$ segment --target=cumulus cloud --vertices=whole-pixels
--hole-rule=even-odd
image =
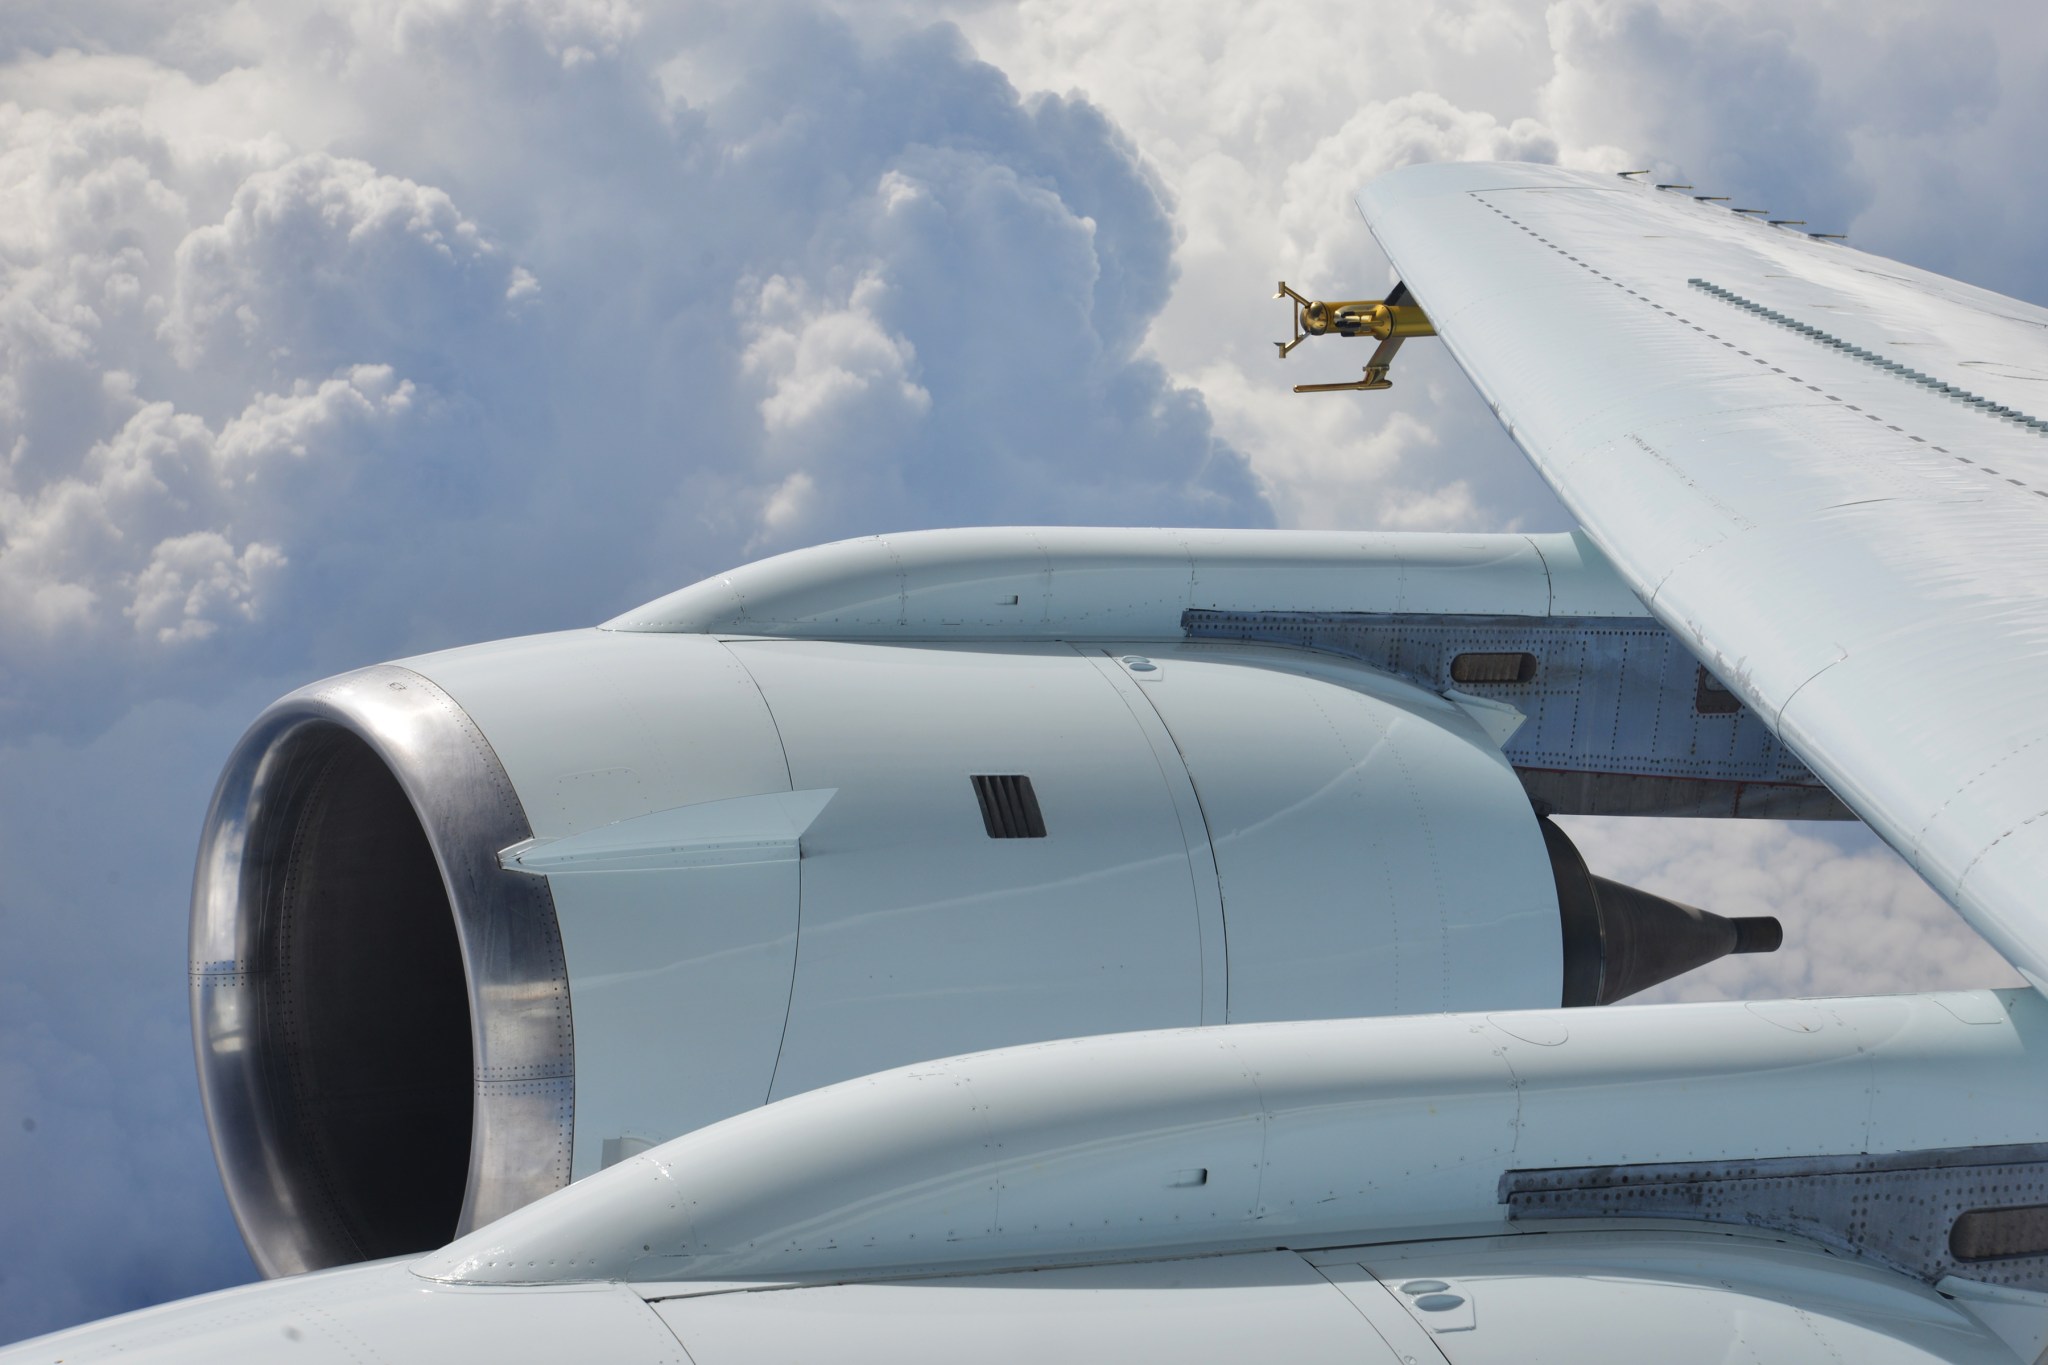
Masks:
[[[1848,233],[1858,245],[2025,297],[2038,297],[2048,285],[2032,230],[2033,196],[2004,172],[2026,156],[2048,107],[2048,14],[2009,0],[1937,16],[1911,3],[1773,5],[1744,0],[1562,0],[1545,12],[1553,69],[1541,92],[1543,115],[1566,137],[1598,133],[1630,149],[1636,163]],[[1957,231],[1959,206],[1968,204],[1969,232]]]
[[[914,420],[930,409],[931,395],[909,377],[915,365],[915,349],[905,339],[882,328],[872,308],[886,286],[877,273],[862,275],[842,307],[821,306],[800,284],[776,275],[760,289],[747,330],[750,340],[741,358],[742,371],[769,389],[758,405],[765,434],[778,441],[801,435],[828,435],[838,426],[853,426],[871,405],[885,421],[892,415]]]
[[[243,179],[220,221],[197,227],[182,238],[174,254],[167,312],[158,330],[179,365],[229,367],[242,374],[327,368],[349,359],[422,349],[420,342],[444,343],[450,330],[498,319],[505,303],[537,288],[533,275],[503,258],[474,223],[463,217],[445,192],[377,171],[360,160],[312,152]]]
[[[1331,187],[1352,187],[1395,168],[1428,162],[1498,160],[1556,163],[1560,155],[1559,138],[1547,125],[1525,116],[1503,123],[1488,111],[1461,109],[1436,92],[1419,91],[1390,100],[1366,102],[1340,126],[1323,137],[1285,172],[1277,223],[1289,244],[1289,253],[1311,279],[1355,270],[1356,245],[1344,215],[1331,213]],[[1575,158],[1581,162],[1621,160],[1621,153],[1606,148]]]
[[[748,343],[741,357],[741,373],[764,391],[757,405],[761,426],[760,467],[777,480],[764,491],[758,530],[745,549],[784,548],[804,539],[830,504],[854,495],[858,484],[879,477],[896,481],[892,457],[916,441],[916,428],[932,408],[931,393],[915,381],[916,348],[877,319],[875,308],[888,289],[878,269],[861,274],[844,300],[835,304],[816,296],[800,282],[775,275],[742,303],[742,327]]]
[[[82,451],[74,470],[37,478],[36,461],[20,459],[0,475],[0,629],[17,643],[17,666],[40,655],[56,677],[64,666],[89,667],[211,637],[224,625],[255,622],[281,581],[290,559],[274,538],[320,524],[319,496],[349,487],[349,463],[372,433],[387,435],[403,424],[415,391],[385,366],[359,366],[317,384],[302,380],[286,393],[256,395],[244,410],[217,428],[167,402],[142,402],[129,374],[107,371],[96,397],[112,410],[129,412],[116,431]]]
[[[0,82],[0,177],[23,208],[0,227],[0,444],[1,618],[34,626],[36,646],[0,677],[0,706],[81,716],[78,680],[114,657],[138,665],[148,648],[291,649],[320,638],[337,660],[428,645],[460,619],[502,628],[590,619],[765,547],[937,521],[1113,519],[1256,523],[1270,516],[1239,455],[1213,433],[1202,401],[1137,350],[1174,274],[1165,196],[1107,120],[1081,100],[1020,94],[947,29],[917,28],[870,41],[814,9],[643,11],[612,0],[397,0],[324,9],[232,6],[165,31],[144,25],[138,53],[25,52]],[[412,619],[358,606],[392,583],[446,578],[443,555],[459,544],[498,591],[474,617],[477,590],[410,594]],[[602,505],[613,523],[597,556],[544,528]],[[431,545],[405,529],[428,519],[443,528]],[[321,610],[271,612],[313,592]]]
[[[177,73],[122,59],[95,77],[78,53],[60,53],[9,72],[23,92],[48,96],[52,109],[0,104],[0,178],[16,207],[0,231],[0,626],[15,645],[0,679],[0,713],[87,727],[163,680],[149,674],[152,656],[255,623],[309,562],[292,544],[311,526],[327,534],[383,519],[373,499],[404,491],[408,443],[446,440],[446,402],[417,405],[416,373],[459,405],[464,377],[450,359],[494,360],[477,336],[518,330],[517,312],[536,285],[439,192],[326,152],[293,153],[262,128],[187,127],[150,103],[192,84]]]
[[[630,0],[371,0],[345,11],[359,36],[385,36],[399,52],[415,48],[425,42],[467,40],[478,31],[513,27],[535,34],[546,52],[568,69],[619,55],[621,45],[640,32],[642,17],[639,7]]]
[[[1556,68],[1542,95],[1552,119],[1569,130],[1602,129],[1646,155],[1659,174],[1679,174],[1723,193],[1785,205],[1795,193],[1804,213],[1846,221],[1867,201],[1867,190],[1853,163],[1847,129],[1823,100],[1817,53],[1795,49],[1792,32],[1765,7],[1646,3],[1642,0],[1564,0],[1547,13]]]
[[[231,614],[246,620],[257,619],[262,594],[288,562],[276,546],[258,542],[247,545],[238,554],[234,546],[217,532],[201,531],[167,539],[156,546],[146,567],[136,576],[134,602],[124,610],[140,631],[152,632],[161,644],[205,639],[216,632],[223,617]]]

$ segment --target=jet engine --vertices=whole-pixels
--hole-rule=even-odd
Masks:
[[[1046,631],[996,638],[858,638],[873,631],[650,630],[627,619],[607,627],[479,645],[350,672],[292,693],[263,712],[228,760],[203,836],[193,899],[194,1028],[211,1133],[238,1220],[261,1268],[279,1274],[430,1248],[659,1141],[789,1094],[909,1062],[1042,1039],[1214,1023],[1599,1004],[1769,935],[1592,878],[1560,829],[1541,820],[1500,746],[1512,709],[1324,653],[1268,645]]]

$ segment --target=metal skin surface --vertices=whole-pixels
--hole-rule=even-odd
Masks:
[[[829,1359],[849,1365],[904,1361],[998,1361],[1353,1362],[1370,1365],[1449,1360],[1454,1365],[1544,1362],[1719,1365],[1730,1359],[1855,1361],[1872,1365],[1935,1361],[2012,1362],[2012,1352],[1974,1317],[1930,1289],[1802,1247],[1758,1236],[1634,1229],[1462,1240],[1314,1252],[1269,1251],[1153,1262],[660,1299],[655,1306],[699,1365],[748,1365],[771,1360]]]
[[[772,1365],[787,1361],[1025,1365],[1057,1360],[1232,1362],[1269,1359],[1342,1365],[1525,1365],[1529,1360],[1716,1365],[1730,1358],[1843,1360],[1876,1365],[2011,1365],[2015,1352],[1983,1320],[2008,1304],[1984,1302],[1953,1280],[1942,1291],[1767,1234],[1649,1225],[1307,1251],[1271,1250],[968,1275],[780,1287],[756,1293],[604,1285],[499,1287],[424,1285],[397,1263],[360,1266],[235,1289],[0,1348],[3,1365],[144,1361],[167,1365],[240,1365],[284,1359],[334,1365],[550,1365],[567,1360],[617,1361],[624,1365]]]
[[[787,1016],[796,951],[800,862],[793,860],[539,876],[508,874],[551,891],[573,984],[577,1118],[571,1170],[578,1176],[598,1168],[607,1138],[649,1143],[766,1101]],[[439,680],[489,738],[531,818],[536,847],[614,832],[627,820],[791,789],[781,738],[755,683],[721,643],[707,638],[655,638],[584,630],[472,646],[406,661]],[[697,1039],[665,1050],[658,1069],[648,1064],[649,1039]]]
[[[230,756],[203,827],[193,895],[190,948],[194,1032],[203,1104],[231,1206],[258,1267],[273,1276],[362,1258],[329,1211],[313,1205],[319,1182],[294,1184],[276,1162],[290,1103],[273,1068],[292,1059],[262,1054],[256,1045],[278,1029],[277,919],[269,908],[295,854],[289,801],[311,749],[344,734],[364,742],[398,781],[430,844],[460,941],[469,1010],[473,1083],[469,1168],[457,1227],[476,1227],[567,1183],[573,1097],[571,1029],[567,974],[547,883],[501,870],[494,851],[531,835],[521,804],[490,745],[440,687],[412,670],[386,665],[351,672],[294,692],[266,709]]]
[[[2048,1294],[2048,1239],[2030,1214],[2048,1205],[2048,1144],[2036,1142],[2009,1147],[1980,1147],[1875,1156],[1803,1157],[1671,1165],[1641,1164],[1507,1172],[1502,1181],[1501,1197],[1518,1220],[1670,1216],[1781,1230],[1869,1259],[1931,1285],[1951,1276]],[[1987,1210],[2023,1235],[1985,1253],[1985,1247],[1956,1243],[1952,1233],[1973,1210]]]
[[[664,871],[733,866],[759,862],[795,862],[800,856],[800,839],[837,790],[774,792],[692,804],[625,819],[605,827],[555,839],[535,840],[500,851],[500,863],[509,869],[553,877],[616,871]]]
[[[1505,1230],[1500,1178],[1510,1170],[1996,1146],[2030,1140],[2048,1125],[2048,1006],[2026,991],[1964,997],[2002,1021],[1970,1024],[1939,997],[1645,1007],[1233,1026],[1047,1043],[923,1064],[812,1092],[679,1138],[581,1182],[415,1263],[422,1277],[452,1283],[773,1281],[1028,1265],[1198,1249],[1381,1241]]]
[[[1558,1004],[1562,997],[1563,958],[1555,885],[1531,884],[1550,865],[1527,801],[1496,745],[1463,709],[1405,681],[1297,650],[1190,642],[1148,651],[1143,672],[1119,663],[1126,652],[1111,648],[1115,668],[1161,719],[1198,796],[1208,845],[1196,858],[1212,862],[1221,893],[1228,974],[1228,1023]]]
[[[1698,703],[1704,671],[1690,652],[1654,619],[1272,612],[1232,613],[1190,610],[1184,619],[1189,638],[1256,640],[1342,655],[1437,691],[1468,691],[1511,706],[1526,717],[1501,746],[1539,810],[1547,814],[1607,814],[1773,818],[1853,818],[1752,712],[1736,703],[1721,711],[1703,711]],[[1454,659],[1467,652],[1523,653],[1532,663],[1528,678],[1460,683],[1453,677]]]
[[[1447,1240],[1311,1253],[1309,1260],[1415,1362],[1433,1362],[1432,1347],[1451,1365],[1529,1365],[1533,1361],[1628,1365],[1649,1361],[1679,1365],[1723,1365],[1728,1361],[1825,1362],[1890,1365],[1932,1361],[2011,1363],[2022,1338],[1988,1330],[1976,1304],[1960,1304],[1933,1288],[1794,1240],[1734,1229],[1715,1236],[1652,1223],[1623,1232],[1586,1230],[1534,1236]],[[1412,1334],[1396,1336],[1405,1319]]]
[[[691,1359],[649,1306],[626,1288],[609,1284],[540,1289],[500,1295],[468,1291],[442,1292],[424,1285],[400,1263],[386,1261],[271,1280],[151,1308],[0,1349],[0,1361],[10,1365],[85,1365],[89,1362],[119,1362],[123,1365],[268,1365],[292,1361],[312,1365],[505,1365],[597,1361],[626,1365],[692,1365]]]
[[[1575,534],[1494,535],[1058,527],[991,527],[870,537],[790,552],[691,585],[605,623],[613,631],[825,638],[1148,640],[1181,638],[1181,613],[1189,609],[1643,616],[1643,606],[1590,545]]]
[[[786,1095],[923,1058],[1063,1036],[1237,1021],[1557,1003],[1563,970],[1554,888],[1534,814],[1491,739],[1459,706],[1396,678],[1299,651],[1232,645],[809,641],[583,631],[408,660],[441,682],[490,738],[534,823],[534,843],[507,862],[627,836],[655,811],[677,828],[774,791],[834,792],[803,831],[796,860],[706,864],[663,854],[653,865],[557,872],[549,877],[577,1011],[575,1175],[588,1175],[623,1144],[645,1146]],[[990,840],[967,778],[972,773],[1029,773],[1049,828],[1045,839]],[[719,1046],[670,1049],[659,1068],[647,1065],[648,1038],[715,1037]]]
[[[1539,166],[1436,165],[1398,170],[1361,191],[1358,202],[1378,240],[1500,420],[1624,579],[1811,768],[2037,986],[2048,989],[2048,914],[2039,895],[2048,864],[2048,726],[2039,663],[2048,652],[2048,440],[2041,381],[2048,376],[2048,311],[1630,182]]]
[[[1338,1288],[1299,1256],[1285,1250],[1251,1254],[875,1284],[821,1286],[766,1294],[728,1294],[660,1300],[654,1307],[700,1365],[753,1365],[770,1359],[829,1359],[849,1365],[906,1361],[1166,1361],[1225,1365],[1252,1360],[1284,1360],[1305,1365],[1401,1365],[1401,1357]]]

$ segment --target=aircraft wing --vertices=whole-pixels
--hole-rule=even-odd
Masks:
[[[1507,430],[1631,587],[1857,813],[1896,849],[2035,985],[2048,991],[2048,684],[2048,311],[1766,222],[1746,205],[1697,202],[1689,191],[1535,165],[1414,166],[1379,179],[1357,201],[1399,274]]]

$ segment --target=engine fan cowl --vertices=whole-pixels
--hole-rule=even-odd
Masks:
[[[1240,644],[776,640],[587,630],[483,644],[347,674],[288,696],[263,714],[230,759],[203,840],[193,908],[193,1004],[205,1104],[232,1205],[261,1268],[277,1274],[435,1246],[640,1148],[798,1091],[919,1060],[1060,1037],[1232,1022],[1556,1005],[1564,963],[1554,883],[1534,811],[1493,737],[1460,705],[1402,678],[1299,650]]]

